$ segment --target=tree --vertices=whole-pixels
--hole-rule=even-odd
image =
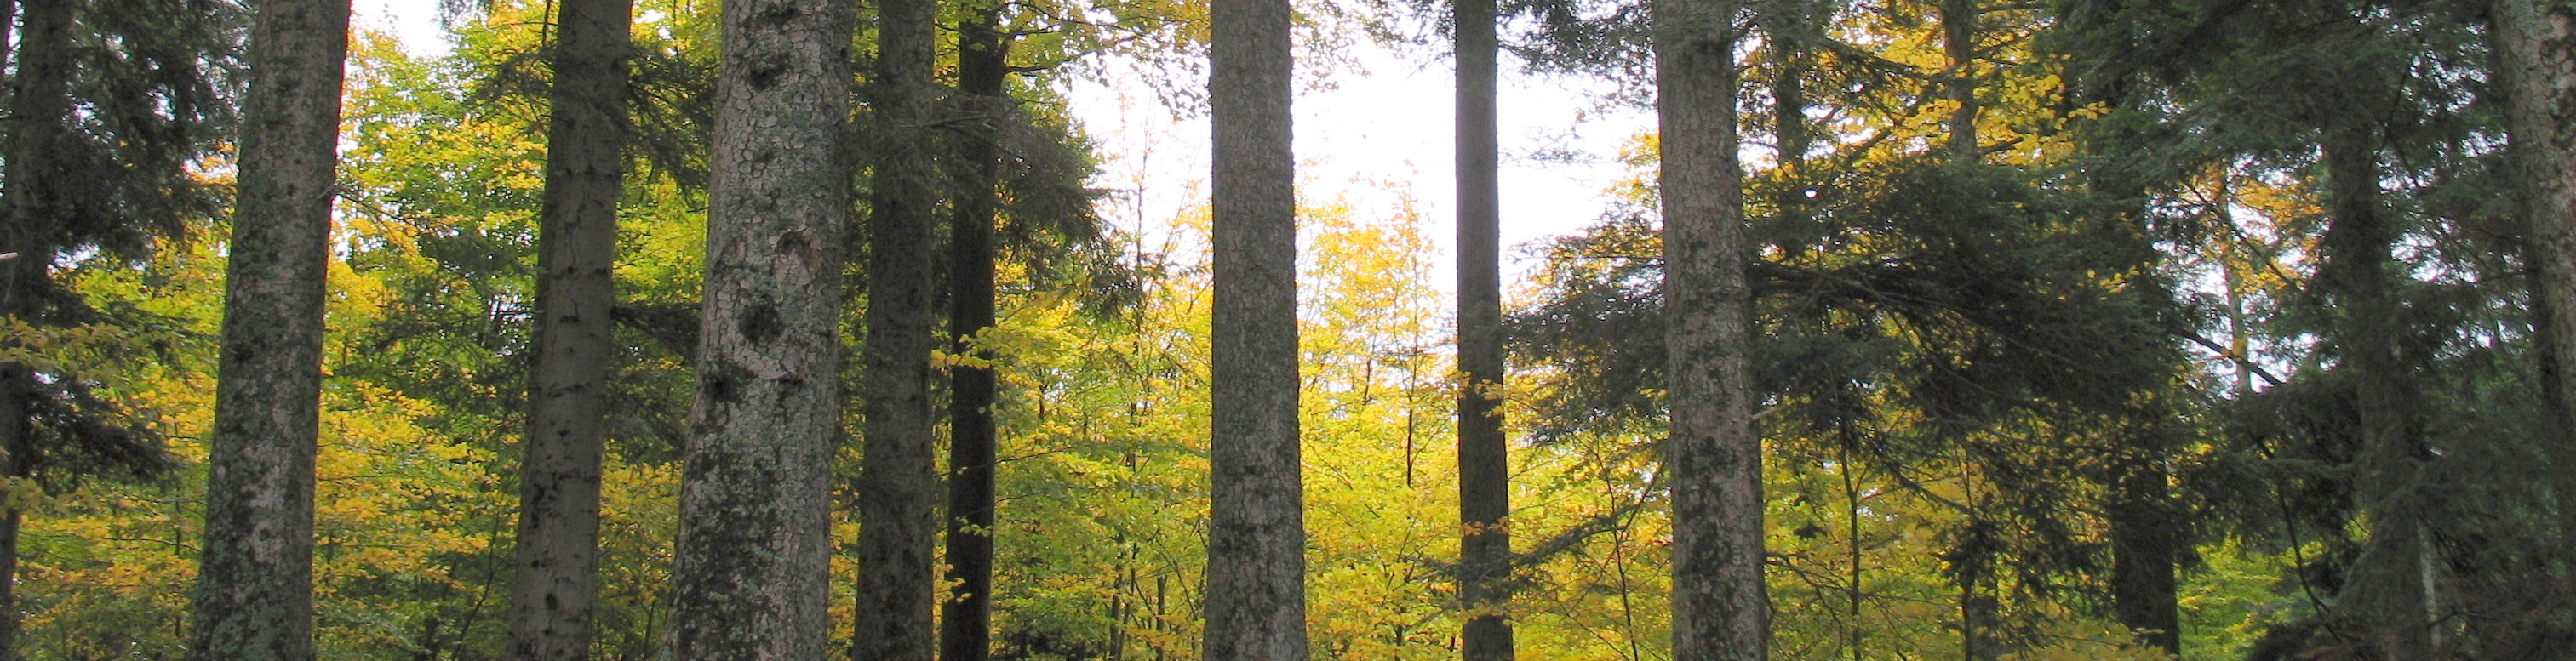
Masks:
[[[994,408],[998,403],[995,369],[988,363],[995,354],[981,346],[978,336],[994,328],[996,300],[994,241],[999,171],[999,124],[1012,107],[1006,84],[1009,37],[1002,29],[1002,8],[999,4],[974,11],[959,23],[959,95],[970,118],[963,133],[951,229],[950,318],[951,352],[971,359],[951,366],[949,514],[946,523],[948,580],[954,583],[953,596],[942,604],[939,658],[949,661],[983,661],[990,657],[993,593],[993,530],[995,523],[995,473],[998,456]]]
[[[1511,626],[1504,615],[1510,566],[1510,469],[1500,407],[1504,372],[1500,293],[1498,151],[1496,104],[1497,57],[1496,12],[1494,0],[1456,0],[1454,49],[1457,62],[1456,145],[1458,212],[1458,358],[1462,380],[1457,404],[1461,546],[1458,582],[1461,604],[1472,613],[1462,630],[1462,658],[1471,661],[1510,661],[1514,653]]]
[[[932,231],[937,200],[931,131],[936,14],[934,0],[891,0],[879,6],[879,53],[873,87],[876,129],[873,217],[869,223],[868,306],[865,316],[863,468],[857,484],[860,528],[857,626],[852,656],[861,661],[929,661],[937,645],[932,624],[937,487],[934,475],[930,385],[931,330],[934,314],[931,298]]]
[[[611,271],[617,250],[617,203],[623,192],[626,68],[633,0],[569,0],[560,4],[551,101],[545,196],[540,218],[534,360],[529,381],[530,415],[522,452],[519,519],[510,602],[511,657],[525,661],[587,659],[591,648],[597,570],[601,447],[606,431],[608,379],[617,347],[610,336],[616,294]]]
[[[1294,177],[1291,119],[1291,11],[1287,0],[1243,0],[1212,5],[1210,92],[1213,141],[1213,268],[1211,482],[1204,657],[1216,661],[1301,661],[1306,658],[1303,501],[1300,452]]]
[[[673,652],[683,659],[821,659],[831,630],[827,607],[831,535],[828,509],[834,441],[837,434],[841,253],[850,182],[840,143],[848,113],[850,4],[824,0],[753,0],[724,3],[705,281],[695,395],[680,507],[680,529],[674,567]]]
[[[239,191],[230,245],[204,533],[189,655],[198,661],[301,661],[313,658],[312,556],[313,484],[322,372],[323,310],[342,84],[350,9],[347,0],[279,0],[259,5],[250,43],[250,84],[237,166]]]
[[[2535,272],[2531,306],[2539,347],[2549,369],[2543,376],[2544,405],[2561,432],[2554,445],[2558,466],[2559,533],[2563,539],[2576,540],[2576,368],[2569,367],[2576,358],[2576,125],[2568,124],[2576,114],[2576,52],[2568,46],[2576,37],[2576,8],[2534,0],[2499,0],[2493,4],[2494,41],[2501,56],[2499,77],[2506,88],[2507,119],[2512,143],[2515,178],[2522,188],[2522,215],[2528,224],[2528,260]]]
[[[1651,4],[1660,136],[1660,193],[1663,203],[1670,437],[1666,441],[1667,470],[1673,491],[1673,648],[1676,659],[1766,659],[1770,608],[1764,587],[1762,453],[1752,414],[1757,403],[1749,368],[1750,301],[1735,93],[1736,4],[1728,0],[1656,0]]]

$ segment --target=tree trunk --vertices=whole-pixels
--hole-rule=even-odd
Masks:
[[[1977,81],[1974,70],[1976,54],[1975,24],[1978,13],[1977,0],[1941,0],[1940,15],[1947,71],[1944,77],[1948,99],[1956,105],[1948,121],[1950,131],[1949,144],[1959,163],[1975,163],[1981,160],[1977,129],[1978,107],[1975,97]]]
[[[862,661],[930,661],[935,650],[933,549],[937,498],[929,391],[933,312],[930,291],[933,211],[937,204],[929,127],[936,90],[932,79],[936,4],[930,0],[887,0],[880,5],[875,109],[879,136],[870,242],[864,384],[863,472],[858,481],[860,530],[858,601],[853,658]]]
[[[2326,294],[2334,312],[2330,345],[2356,391],[2361,439],[2355,486],[2372,527],[2348,592],[2370,624],[2386,658],[2401,661],[2432,658],[2432,630],[2423,607],[2429,596],[2421,580],[2422,503],[2415,496],[2422,449],[2415,433],[2415,400],[2412,372],[2404,355],[2405,324],[2397,290],[2399,281],[2391,250],[2400,234],[2381,207],[2378,132],[2365,114],[2330,119],[2322,143],[2327,187],[2325,205],[2331,223],[2321,238],[2322,259],[2315,285]]]
[[[521,471],[521,496],[509,614],[510,657],[520,661],[577,661],[588,658],[592,639],[598,545],[599,495],[608,381],[614,356],[610,312],[617,300],[611,272],[617,249],[616,212],[622,191],[626,58],[630,40],[632,0],[561,0],[544,198],[541,212],[534,363],[531,373],[531,412]]]
[[[2494,13],[2496,39],[2504,64],[2500,76],[2510,91],[2507,99],[2513,156],[2524,191],[2531,244],[2527,258],[2536,272],[2532,306],[2544,353],[2555,359],[2544,388],[2559,433],[2552,446],[2557,463],[2560,536],[2576,548],[2576,370],[2567,366],[2576,353],[2576,49],[2576,8],[2534,0],[2498,0]]]
[[[1211,474],[1212,492],[1208,553],[1204,657],[1210,661],[1302,661],[1306,656],[1302,497],[1298,408],[1299,388],[1295,288],[1295,212],[1291,117],[1290,9],[1287,0],[1231,0],[1212,4],[1213,249],[1214,259]]]
[[[2140,639],[2170,655],[2180,654],[2177,586],[2174,568],[2180,545],[2170,522],[2174,519],[2169,502],[2168,475],[2161,462],[2163,443],[2131,446],[2153,448],[2127,454],[2148,453],[2148,457],[2124,457],[2108,516],[2113,560],[2112,592],[2114,610],[2118,620],[2133,631],[2144,632]]]
[[[840,145],[848,111],[851,4],[827,0],[735,0],[724,3],[704,293],[692,427],[683,480],[671,627],[676,659],[733,661],[809,661],[823,657],[829,636],[830,472],[837,429],[842,250],[850,181]]]
[[[28,7],[23,28],[24,43],[38,44],[18,60],[9,98],[13,126],[7,146],[5,179],[0,182],[6,216],[0,226],[0,253],[17,253],[15,257],[0,262],[0,322],[40,323],[45,309],[41,301],[53,289],[49,270],[60,242],[56,208],[64,192],[54,159],[71,113],[69,87],[76,65],[71,61],[74,17],[70,0],[38,0]],[[0,362],[0,475],[23,477],[35,450],[31,403],[37,386],[33,370],[24,363]],[[23,514],[18,508],[0,505],[0,661],[13,661],[21,624],[14,589],[17,578],[19,530]],[[0,40],[6,39],[17,4],[0,0]],[[16,339],[0,339],[0,348],[17,348]],[[0,46],[0,60],[6,60],[6,48]]]
[[[1661,135],[1660,189],[1664,208],[1664,251],[1671,438],[1666,449],[1673,489],[1673,643],[1675,659],[1752,661],[1767,658],[1769,607],[1764,585],[1763,506],[1760,441],[1752,417],[1755,403],[1746,344],[1751,340],[1746,241],[1737,133],[1734,19],[1740,5],[1730,0],[1655,0],[1651,6]]]
[[[951,339],[954,355],[990,360],[993,354],[976,346],[976,336],[995,325],[995,213],[999,168],[996,125],[1011,107],[1005,90],[1008,40],[1000,28],[1001,9],[998,5],[982,9],[960,23],[958,86],[963,108],[974,117],[958,151],[963,161],[951,229]],[[959,364],[951,366],[949,514],[946,527],[948,580],[954,584],[953,596],[941,605],[941,661],[984,661],[990,657],[993,575],[997,443],[993,409],[997,400],[995,371],[989,367]]]
[[[311,577],[314,460],[316,456],[327,264],[341,95],[350,10],[348,0],[266,0],[258,5],[249,53],[250,77],[237,164],[238,194],[231,240],[213,429],[210,436],[208,498],[189,654],[195,661],[304,661],[314,658]]]
[[[1459,582],[1461,605],[1474,614],[1462,627],[1462,658],[1468,661],[1509,661],[1514,656],[1512,627],[1503,614],[1507,607],[1510,566],[1509,461],[1501,407],[1505,363],[1500,331],[1498,138],[1496,99],[1498,47],[1495,0],[1456,0],[1455,7],[1456,101],[1456,154],[1458,209],[1458,360],[1464,379],[1458,402],[1458,459],[1462,531]]]

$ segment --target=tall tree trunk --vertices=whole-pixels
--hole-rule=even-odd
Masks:
[[[1675,659],[1753,661],[1767,658],[1770,610],[1764,586],[1763,507],[1760,440],[1752,418],[1756,400],[1749,371],[1750,297],[1746,279],[1748,257],[1738,150],[1734,19],[1740,6],[1732,0],[1654,0],[1651,5],[1657,74],[1668,330],[1670,435],[1666,451],[1673,488],[1673,644]]]
[[[23,42],[38,46],[25,51],[10,82],[10,125],[5,177],[0,179],[0,202],[7,204],[0,226],[0,253],[16,253],[0,263],[0,322],[42,323],[44,300],[53,289],[49,267],[55,260],[60,231],[53,219],[64,190],[54,159],[71,119],[70,83],[76,69],[72,59],[74,18],[71,0],[36,0],[24,15]],[[0,361],[0,476],[25,477],[36,449],[31,407],[37,385],[30,365]],[[20,621],[15,595],[22,510],[0,504],[0,661],[14,661]],[[0,1],[0,41],[11,31],[8,13],[15,13],[16,3]],[[16,348],[18,341],[0,337],[0,348]]]
[[[964,109],[974,117],[958,151],[963,160],[951,228],[951,341],[954,354],[989,360],[993,354],[977,346],[976,337],[995,325],[995,212],[999,171],[997,123],[1010,108],[1006,87],[1008,37],[1001,30],[1001,9],[998,5],[982,9],[960,23],[958,86]],[[939,658],[945,661],[984,661],[990,657],[992,605],[997,444],[993,408],[996,403],[996,375],[992,368],[959,363],[951,367],[949,513],[945,532],[952,597],[942,604]]]
[[[1956,105],[1948,121],[1950,134],[1948,143],[1958,163],[1975,163],[1981,160],[1977,129],[1978,107],[1975,96],[1977,79],[1975,75],[1977,0],[1941,0],[1940,19],[1947,70],[1944,79],[1948,99]]]
[[[196,661],[305,661],[314,657],[311,576],[314,468],[317,443],[324,299],[342,83],[350,12],[348,0],[266,0],[258,5],[249,54],[250,78],[237,164],[238,194],[231,238],[214,422],[210,439],[208,497],[189,656]]]
[[[731,0],[723,5],[704,299],[692,425],[683,481],[671,627],[674,655],[682,660],[809,661],[823,657],[830,634],[828,559],[832,546],[828,505],[837,413],[842,254],[850,181],[840,144],[848,112],[851,4],[829,0]]]
[[[1499,236],[1498,136],[1496,101],[1498,47],[1495,0],[1458,0],[1454,3],[1457,74],[1455,146],[1458,205],[1458,360],[1464,379],[1458,401],[1458,459],[1462,533],[1458,589],[1463,606],[1476,614],[1462,627],[1462,658],[1468,661],[1509,661],[1514,656],[1512,627],[1502,612],[1507,608],[1510,565],[1509,460],[1501,407],[1505,365],[1501,336]]]
[[[617,249],[616,212],[623,189],[626,59],[630,41],[632,0],[561,0],[544,198],[540,226],[535,357],[529,394],[532,407],[520,474],[521,498],[509,611],[510,656],[518,661],[577,661],[588,658],[592,639],[598,545],[599,493],[608,383],[613,359],[610,312],[617,301],[611,272]]]
[[[932,79],[936,4],[930,0],[887,0],[880,4],[875,110],[879,136],[870,237],[864,383],[863,471],[858,481],[860,523],[858,605],[853,657],[861,661],[930,661],[935,648],[933,558],[937,498],[929,391],[934,308],[931,299],[932,214],[937,203],[929,127],[936,90]]]
[[[2169,502],[2168,475],[2162,463],[2164,443],[2158,441],[2126,443],[2131,448],[2117,460],[2122,462],[2108,514],[2113,560],[2112,593],[2115,615],[2124,626],[2143,633],[2140,639],[2170,655],[2180,654],[2179,617],[2175,566],[2179,543],[2170,523],[2174,518]]]
[[[2576,48],[2576,8],[2538,0],[2497,0],[2494,13],[2496,39],[2504,64],[2500,73],[2510,91],[2507,98],[2513,156],[2524,191],[2531,246],[2527,258],[2536,272],[2532,304],[2545,353],[2555,359],[2544,388],[2559,433],[2552,446],[2557,464],[2560,535],[2568,547],[2576,547],[2576,371],[2567,364],[2576,354]]]
[[[2415,400],[2412,371],[2404,354],[2405,324],[2398,295],[2399,276],[2391,251],[2400,234],[2380,202],[2379,133],[2365,114],[2330,119],[2322,143],[2327,189],[2324,202],[2331,223],[2321,238],[2322,260],[2316,280],[2334,310],[2330,345],[2356,391],[2361,439],[2355,486],[2372,526],[2348,594],[2360,605],[2353,610],[2366,616],[2387,659],[2401,661],[2433,658],[2432,631],[2424,606],[2430,596],[2422,585],[2422,504],[2415,494],[2422,449],[2415,431]]]
[[[1287,0],[1229,0],[1212,4],[1213,247],[1214,251],[1211,478],[1204,658],[1214,661],[1301,661],[1306,658],[1303,519],[1298,404],[1294,172],[1290,104],[1290,9]]]

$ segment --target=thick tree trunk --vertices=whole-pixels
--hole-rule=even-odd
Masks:
[[[540,224],[535,357],[531,381],[531,412],[521,471],[521,502],[509,606],[510,657],[520,661],[578,661],[588,657],[592,639],[598,543],[599,493],[608,381],[614,357],[610,313],[616,301],[611,271],[617,248],[616,211],[622,191],[626,57],[630,42],[631,0],[561,0],[545,188]]]
[[[1751,383],[1747,343],[1751,341],[1746,239],[1737,134],[1735,45],[1738,4],[1730,0],[1655,0],[1652,5],[1662,154],[1660,189],[1663,203],[1670,425],[1667,456],[1673,489],[1673,643],[1675,659],[1756,661],[1767,657],[1770,612],[1764,585],[1763,506],[1760,440],[1752,419],[1756,399]]]
[[[1462,606],[1476,613],[1461,630],[1462,658],[1468,661],[1509,661],[1514,656],[1512,627],[1504,615],[1510,569],[1509,462],[1501,408],[1505,364],[1500,331],[1498,137],[1496,102],[1498,44],[1495,0],[1456,0],[1455,7],[1456,101],[1456,174],[1458,190],[1458,360],[1464,380],[1458,401],[1458,460],[1462,530],[1459,583]]]
[[[2388,219],[2380,201],[2377,131],[2364,116],[2332,120],[2322,142],[2327,187],[2325,205],[2331,223],[2321,239],[2322,259],[2315,285],[2327,294],[2335,315],[2329,342],[2357,395],[2361,440],[2355,488],[2371,521],[2371,531],[2347,594],[2359,604],[2353,610],[2367,617],[2383,653],[2392,661],[2433,658],[2432,630],[2425,607],[2429,596],[2423,583],[2421,503],[2416,493],[2422,449],[2416,436],[2414,380],[2404,352],[2404,325],[2392,248],[2400,233]]]
[[[963,160],[951,228],[951,341],[954,354],[989,360],[994,356],[976,345],[975,338],[995,324],[995,213],[999,168],[996,123],[1011,109],[1006,89],[1007,39],[1001,28],[1000,6],[984,8],[960,23],[959,90],[965,111],[978,117],[957,151]],[[984,661],[989,658],[992,611],[996,468],[998,453],[993,407],[997,400],[995,371],[990,368],[960,363],[951,367],[949,513],[945,532],[952,597],[941,605],[940,659],[944,661]]]
[[[1300,457],[1298,350],[1295,299],[1295,212],[1291,117],[1290,9],[1287,0],[1229,0],[1212,5],[1213,244],[1214,254],[1211,475],[1212,491],[1208,553],[1204,658],[1213,661],[1301,661],[1307,657]]]
[[[2531,245],[2528,259],[2534,268],[2533,308],[2545,353],[2556,359],[2544,388],[2559,434],[2552,447],[2557,463],[2560,536],[2576,548],[2576,371],[2567,364],[2576,356],[2576,8],[2537,0],[2498,0],[2494,13],[2496,41],[2504,64],[2500,73],[2510,91],[2507,101],[2513,155],[2524,190]]]
[[[857,484],[860,523],[858,605],[853,657],[860,661],[930,661],[935,650],[933,566],[938,492],[934,471],[929,359],[932,347],[931,261],[936,182],[929,128],[936,89],[932,79],[936,4],[930,0],[887,0],[880,4],[875,109],[879,135],[869,256],[864,385],[863,470]]]
[[[828,559],[832,546],[828,505],[837,414],[842,250],[850,181],[840,144],[847,116],[852,5],[828,0],[733,0],[723,4],[704,300],[692,424],[683,482],[671,625],[674,656],[694,661],[810,661],[823,657],[830,634]]]
[[[7,204],[0,219],[0,253],[16,253],[15,257],[0,262],[0,322],[40,323],[45,308],[41,301],[52,289],[49,270],[61,239],[54,220],[63,189],[54,159],[70,119],[69,85],[76,68],[71,59],[74,18],[71,0],[36,0],[24,15],[23,43],[36,44],[17,64],[9,98],[12,129],[8,135],[5,178],[0,180],[0,202]],[[0,475],[23,477],[35,450],[30,406],[36,385],[33,369],[22,363],[0,362]],[[0,505],[0,661],[14,661],[20,621],[15,592],[21,510]],[[6,58],[5,42],[17,4],[0,1],[0,61]],[[0,338],[0,347],[16,347],[15,339]]]
[[[267,0],[258,5],[249,56],[251,80],[239,150],[237,200],[231,240],[214,422],[210,440],[208,499],[189,656],[196,661],[304,661],[314,658],[311,577],[314,463],[317,441],[324,301],[343,71],[350,14],[348,0]]]
[[[2122,458],[2123,466],[2108,515],[2113,559],[2112,594],[2116,619],[2134,631],[2145,632],[2140,639],[2170,655],[2180,654],[2177,585],[2174,568],[2179,544],[2170,522],[2174,519],[2168,499],[2168,477],[2158,452],[2154,457]],[[2162,448],[2160,443],[2143,447]]]

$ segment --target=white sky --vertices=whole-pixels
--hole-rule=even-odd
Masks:
[[[1397,202],[1390,190],[1408,190],[1425,222],[1423,232],[1442,246],[1432,285],[1445,291],[1452,286],[1453,219],[1452,74],[1450,60],[1431,52],[1400,53],[1364,43],[1343,50],[1363,71],[1322,72],[1333,85],[1301,94],[1295,101],[1295,133],[1300,161],[1301,197],[1314,204],[1347,195],[1363,218],[1392,216]],[[1526,275],[1537,263],[1517,248],[1534,239],[1575,232],[1593,223],[1605,205],[1603,191],[1628,173],[1615,159],[1621,146],[1654,125],[1651,110],[1602,106],[1596,99],[1609,90],[1599,82],[1516,74],[1516,64],[1506,57],[1500,102],[1502,162],[1502,229],[1507,271]],[[1134,222],[1140,210],[1152,226],[1205,199],[1209,144],[1205,117],[1178,118],[1149,97],[1142,86],[1124,81],[1079,80],[1066,87],[1071,110],[1103,154],[1101,186],[1126,190],[1147,181],[1139,197],[1103,213],[1114,221]],[[358,27],[394,33],[416,55],[445,53],[449,47],[436,22],[436,0],[356,0]],[[1541,149],[1578,158],[1540,160],[1528,156]],[[1300,71],[1301,80],[1320,72]]]

